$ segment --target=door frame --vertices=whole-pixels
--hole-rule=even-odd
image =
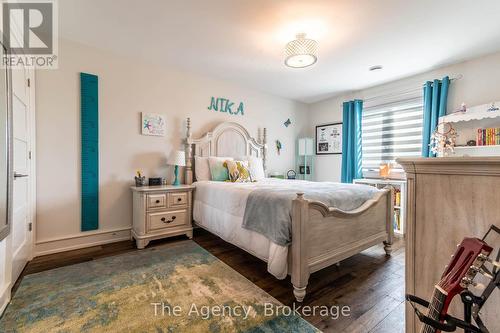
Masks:
[[[35,72],[35,68],[29,68],[28,70],[29,106],[29,124],[28,128],[29,132],[29,150],[30,154],[29,161],[30,167],[29,188],[30,192],[29,203],[30,207],[29,212],[29,217],[32,228],[31,229],[31,239],[29,260],[33,259],[35,248],[37,231],[36,216],[36,163],[36,122],[35,101],[36,95],[35,86],[36,88]]]

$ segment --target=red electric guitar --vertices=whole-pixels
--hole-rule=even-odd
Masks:
[[[489,260],[489,256],[493,249],[482,240],[475,238],[465,238],[458,246],[456,251],[442,276],[440,281],[435,287],[428,309],[427,317],[439,322],[443,322],[448,310],[449,305],[454,297],[467,289],[470,285],[474,285],[473,281],[477,273],[488,275],[482,268],[484,262]],[[428,324],[424,324],[421,329],[420,333],[437,333],[441,331]]]

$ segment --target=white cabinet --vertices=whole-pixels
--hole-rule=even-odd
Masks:
[[[190,238],[192,238],[192,192],[195,187],[188,185],[181,185],[179,186],[156,186],[132,187],[133,195],[133,224],[132,235],[139,249],[146,247],[151,240],[186,234]]]

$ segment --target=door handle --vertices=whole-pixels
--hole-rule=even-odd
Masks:
[[[19,178],[28,177],[28,175],[26,174],[20,174],[16,172],[14,172],[14,178]]]

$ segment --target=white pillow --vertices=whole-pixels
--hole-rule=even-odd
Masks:
[[[195,156],[195,176],[197,181],[207,181],[211,180],[211,176],[209,166],[208,157],[201,157]]]
[[[252,179],[252,180],[257,181],[264,179],[266,177],[263,165],[263,159],[258,157],[252,156],[246,156],[241,158],[241,160],[248,161],[249,163],[249,169]]]

